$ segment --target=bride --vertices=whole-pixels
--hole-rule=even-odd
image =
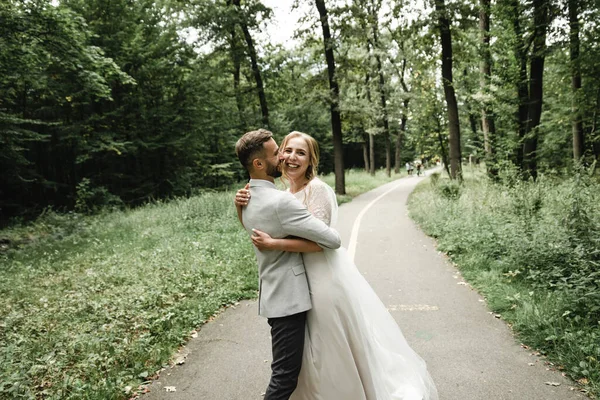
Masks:
[[[307,314],[306,332],[302,366],[297,387],[290,400],[438,400],[437,391],[424,362],[410,347],[392,316],[356,267],[343,248],[335,250],[322,249],[314,243],[306,241],[302,251],[310,289],[312,308]],[[285,137],[280,147],[283,157],[282,165],[283,177],[289,184],[289,191],[315,216],[331,226],[335,224],[337,213],[337,203],[335,194],[329,186],[316,177],[319,159],[318,144],[314,138],[302,132],[292,132]],[[286,250],[286,239],[274,239],[264,232],[256,231],[252,243],[263,251],[275,248]],[[249,191],[241,188],[235,197],[238,210],[249,202]]]

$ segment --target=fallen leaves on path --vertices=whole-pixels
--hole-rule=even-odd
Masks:
[[[186,355],[182,354],[178,354],[175,358],[173,362],[177,365],[181,365],[185,363]]]

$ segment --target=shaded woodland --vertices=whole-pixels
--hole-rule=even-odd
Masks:
[[[567,174],[579,165],[593,166],[600,154],[599,116],[600,108],[600,17],[597,3],[589,0],[429,1],[421,4],[375,0],[316,1],[298,0],[305,12],[294,46],[276,45],[265,39],[264,31],[274,18],[272,10],[257,0],[87,0],[31,1],[5,0],[0,7],[0,220],[35,216],[49,207],[61,211],[91,212],[109,206],[137,205],[156,199],[190,195],[202,190],[226,186],[246,177],[235,158],[232,145],[243,132],[260,127],[270,128],[279,138],[294,129],[316,136],[322,146],[322,173],[336,172],[336,192],[344,193],[344,168],[385,169],[388,174],[396,173],[409,161],[443,161],[452,177],[459,180],[464,162],[484,162],[492,180],[503,169],[515,169],[523,179],[536,178],[540,173]]]

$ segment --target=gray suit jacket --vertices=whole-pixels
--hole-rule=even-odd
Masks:
[[[265,180],[250,179],[250,186],[251,198],[247,206],[243,209],[242,216],[243,223],[250,236],[253,228],[267,233],[274,238],[284,238],[288,236],[294,236],[314,241],[322,247],[334,249],[341,247],[341,240],[339,234],[324,223],[311,215],[301,203],[290,193],[278,190],[273,183]],[[281,317],[291,315],[308,310],[312,307],[305,270],[301,253],[296,253],[273,250],[262,251],[255,248],[258,263],[259,281],[259,315],[269,318]]]

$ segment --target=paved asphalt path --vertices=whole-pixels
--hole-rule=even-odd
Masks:
[[[545,363],[544,359],[521,347],[505,323],[491,314],[481,296],[464,282],[459,272],[435,247],[435,242],[420,231],[407,215],[406,203],[408,195],[422,178],[413,176],[392,182],[360,196],[340,207],[338,227],[344,246],[348,246],[354,222],[365,207],[372,205],[364,214],[358,231],[355,262],[395,318],[412,347],[426,360],[442,400],[551,400],[584,399],[583,395],[572,388],[572,383]],[[178,356],[184,363],[165,370],[148,388],[150,392],[142,396],[141,400],[260,400],[269,380],[271,355],[269,329],[266,319],[257,316],[257,301],[245,301],[224,311],[212,321],[204,325]]]

